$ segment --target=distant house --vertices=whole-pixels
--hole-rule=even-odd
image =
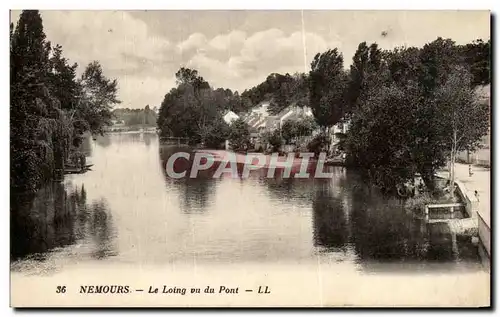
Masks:
[[[287,120],[299,120],[313,116],[312,111],[309,107],[301,107],[294,104],[287,107],[275,115],[270,115],[268,111],[269,102],[264,102],[251,109],[249,113],[243,118],[251,130],[255,133],[271,132],[277,129],[280,129]]]
[[[229,111],[223,116],[223,120],[228,124],[230,124],[234,121],[240,118],[239,117],[236,113],[233,112],[233,111]]]
[[[308,107],[300,107],[294,104],[292,104],[284,109],[277,115],[279,118],[279,126],[281,127],[285,121],[292,120],[300,120],[308,117],[312,117],[313,115],[311,109]]]
[[[122,120],[111,120],[111,122],[112,126],[116,127],[120,127],[125,125],[125,122]]]
[[[268,109],[269,105],[269,102],[263,102],[251,109],[249,113],[243,118],[245,123],[249,126],[252,131],[256,131],[255,133],[261,132],[265,129],[267,121],[269,117]]]
[[[349,128],[350,121],[341,121],[330,128],[331,146],[332,149],[335,149],[338,145],[341,140],[340,134],[346,134]]]
[[[312,111],[307,107],[302,108],[294,104],[287,107],[281,111],[276,115],[268,115],[264,117],[260,116],[258,120],[250,121],[250,125],[256,128],[260,131],[272,131],[281,128],[286,120],[300,120],[306,117],[312,117]]]

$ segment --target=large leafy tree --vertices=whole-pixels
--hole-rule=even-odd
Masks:
[[[231,123],[229,133],[229,143],[233,150],[238,151],[242,151],[248,149],[250,142],[250,133],[247,124],[241,119],[237,119]]]
[[[346,109],[345,95],[347,83],[347,75],[344,70],[343,65],[343,55],[335,48],[323,53],[317,54],[311,64],[311,70],[309,74],[309,95],[310,107],[319,126],[325,130],[340,121],[344,116]]]
[[[74,113],[88,124],[88,129],[94,134],[103,134],[105,125],[109,125],[112,117],[112,107],[122,102],[117,98],[118,84],[116,79],[110,79],[105,76],[103,72],[102,67],[98,61],[93,61],[87,65],[79,81],[81,86],[80,104]]]
[[[380,62],[372,63],[372,69],[368,72],[371,50],[362,43],[355,56],[353,64],[358,66],[351,68],[349,96],[355,101],[352,111],[350,128],[346,136],[345,145],[349,160],[367,172],[375,182],[387,191],[392,191],[413,178],[416,172],[420,173],[427,187],[432,190],[436,170],[444,166],[449,158],[453,164],[457,151],[476,148],[481,137],[488,131],[488,105],[478,104],[473,90],[475,77],[469,73],[470,65],[464,62],[464,58],[453,41],[439,38],[420,49],[411,47],[401,48],[375,55],[381,57]]]
[[[11,187],[17,191],[36,191],[43,182],[53,177],[55,172],[59,175],[75,145],[72,141],[76,135],[88,130],[96,131],[101,130],[108,114],[105,110],[116,102],[116,81],[109,81],[103,75],[98,63],[87,69],[81,82],[76,80],[76,64],[71,65],[63,56],[61,46],[56,45],[53,49],[44,32],[42,18],[37,10],[26,10],[22,12],[15,28],[11,24],[10,41],[10,123],[11,139],[10,145],[11,159]]]
[[[480,139],[488,132],[489,122],[489,104],[479,102],[471,83],[475,79],[465,67],[457,67],[450,75],[445,83],[438,90],[436,94],[436,102],[439,113],[440,120],[438,121],[443,145],[446,150],[449,151],[450,165],[450,185],[454,184],[455,172],[455,163],[458,152],[467,150],[472,151],[478,148],[480,144]]]
[[[491,40],[485,41],[478,39],[459,48],[464,59],[464,64],[470,67],[470,71],[472,75],[471,84],[472,86],[485,85],[490,84],[491,80],[490,69],[491,71]]]
[[[16,189],[34,191],[40,184],[45,176],[42,167],[44,159],[52,154],[48,149],[49,132],[40,134],[40,117],[49,117],[49,110],[56,105],[48,90],[48,78],[50,66],[49,59],[50,45],[43,30],[42,20],[38,11],[22,11],[16,27],[11,36],[10,55],[11,68],[10,81],[10,129],[11,139],[10,146],[11,168],[11,188]],[[47,123],[44,127],[50,126]]]
[[[161,105],[158,120],[158,127],[162,136],[167,137],[185,137],[189,138],[191,143],[211,144],[216,143],[226,136],[227,128],[222,118],[224,111],[229,108],[230,99],[234,96],[229,91],[223,90],[213,90],[208,83],[199,75],[197,71],[185,68],[181,68],[176,74],[178,86],[170,91],[165,97]]]
[[[281,134],[286,144],[290,144],[293,139],[311,135],[316,126],[315,120],[309,117],[305,117],[297,120],[286,120],[281,128]]]
[[[78,65],[75,63],[69,66],[69,62],[62,54],[62,46],[56,45],[52,50],[52,55],[49,61],[50,62],[51,70],[49,74],[50,89],[54,97],[60,101],[60,105],[62,109],[69,110],[75,109],[78,103],[79,98],[80,88],[76,78],[76,70]]]
[[[402,184],[414,176],[417,168],[414,162],[412,127],[413,127],[413,107],[416,100],[415,87],[401,87],[393,84],[373,91],[365,102],[362,110],[353,113],[351,127],[347,134],[346,147],[351,159],[371,176],[372,180],[384,190],[389,192],[395,190],[399,184]],[[407,113],[403,116],[394,114],[398,113]]]
[[[346,90],[346,103],[347,107],[346,111],[349,115],[357,105],[363,105],[363,100],[367,97],[367,93],[374,87],[372,86],[381,84],[380,78],[380,73],[383,62],[383,54],[375,42],[368,47],[366,42],[362,42],[358,46],[357,50],[354,55],[352,63],[350,67],[348,84]]]

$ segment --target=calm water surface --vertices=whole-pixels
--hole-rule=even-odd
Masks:
[[[97,263],[166,264],[252,263],[295,264],[320,262],[329,264],[334,271],[336,267],[364,272],[386,271],[421,272],[482,270],[476,246],[469,241],[457,240],[439,224],[430,225],[403,210],[399,201],[386,199],[362,181],[355,172],[339,168],[330,168],[334,175],[333,179],[284,179],[278,175],[270,180],[257,174],[245,179],[235,179],[228,177],[173,180],[167,177],[163,167],[167,158],[175,149],[161,146],[155,134],[115,134],[88,141],[86,147],[93,169],[83,175],[68,175],[62,184],[52,184],[40,190],[35,197],[18,197],[11,211],[11,238],[12,270],[22,272],[37,270],[64,270],[66,266]]]

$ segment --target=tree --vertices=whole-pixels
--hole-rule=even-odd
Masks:
[[[323,53],[317,54],[311,64],[311,70],[309,74],[310,105],[316,121],[324,131],[341,120],[345,113],[345,90],[347,83],[347,76],[343,69],[343,58],[336,48]]]
[[[455,163],[458,152],[467,150],[472,151],[478,148],[480,139],[487,134],[489,125],[489,104],[479,103],[471,84],[473,77],[464,67],[456,67],[450,75],[444,85],[438,89],[436,96],[436,102],[440,115],[439,121],[443,140],[443,144],[449,152],[450,162],[450,190],[452,190],[455,182]]]
[[[86,71],[82,83],[76,80],[76,64],[70,65],[62,53],[62,46],[56,45],[53,49],[44,32],[42,20],[38,10],[25,10],[21,14],[15,30],[11,24],[10,42],[11,82],[10,116],[11,122],[11,187],[17,191],[36,191],[44,181],[47,181],[55,176],[59,179],[65,166],[65,162],[78,145],[77,137],[103,116],[107,115],[105,109],[116,100],[116,81],[110,83],[103,77],[99,65],[97,71]]]
[[[371,96],[366,100],[362,108],[353,114],[350,128],[345,141],[345,145],[349,160],[366,171],[374,183],[387,192],[391,192],[414,177],[418,169],[417,159],[414,155],[415,153],[413,129],[415,116],[412,110],[417,100],[415,93],[415,87],[400,87],[393,84],[371,92]]]
[[[311,134],[315,127],[314,119],[308,117],[298,120],[289,120],[285,121],[285,122],[281,128],[281,134],[286,144],[290,144],[293,139],[299,138],[303,136],[307,136]]]
[[[105,126],[110,125],[112,116],[111,111],[113,106],[122,102],[117,97],[118,87],[118,83],[116,79],[108,79],[103,73],[102,67],[98,61],[92,61],[86,68],[83,73],[79,82],[81,86],[81,92],[79,105],[73,114],[80,118],[88,124],[88,129],[94,134],[103,134]]]
[[[474,149],[483,135],[487,132],[488,122],[488,106],[478,105],[473,92],[473,82],[458,48],[451,40],[439,38],[421,48],[398,48],[390,52],[382,52],[374,56],[381,56],[380,60],[372,70],[367,72],[371,53],[367,46],[361,45],[353,64],[358,65],[354,72],[351,68],[351,80],[362,78],[357,85],[351,85],[350,94],[353,87],[360,87],[351,116],[350,128],[347,133],[344,145],[350,162],[359,166],[375,183],[388,192],[394,192],[407,182],[413,180],[417,171],[421,175],[428,189],[432,191],[434,187],[434,176],[437,170],[445,165],[448,157],[453,163],[457,152],[467,149]]]
[[[485,85],[490,84],[491,80],[490,70],[491,66],[491,39],[486,42],[480,39],[478,39],[459,48],[464,59],[464,62],[466,66],[470,67],[470,71],[472,75],[471,85],[476,86],[481,85]]]
[[[285,142],[285,144],[290,144],[293,138],[294,138],[299,135],[298,134],[298,125],[296,121],[288,120],[283,123],[283,124],[281,128],[281,134]]]
[[[271,151],[274,152],[278,152],[283,144],[283,140],[281,135],[280,130],[276,129],[271,132],[266,132],[263,136],[263,140],[265,140],[271,147]]]
[[[78,65],[75,63],[70,66],[67,59],[62,56],[62,48],[60,45],[56,45],[52,50],[52,55],[49,61],[50,63],[51,70],[49,74],[50,89],[55,98],[56,98],[60,101],[62,109],[69,110],[76,108],[78,101],[79,85],[76,79],[76,70]]]
[[[220,118],[213,121],[209,128],[205,137],[205,145],[210,148],[214,148],[216,149],[220,147],[229,137],[230,129],[229,125],[221,118]]]
[[[350,67],[349,78],[347,86],[346,97],[347,108],[346,111],[348,113],[352,112],[356,106],[362,104],[364,99],[367,97],[366,93],[374,86],[380,83],[380,78],[378,75],[383,64],[382,53],[375,42],[368,47],[365,41],[358,45],[357,51],[354,53],[352,65]]]
[[[230,108],[232,101],[235,97],[230,90],[220,88],[215,90],[200,76],[196,70],[181,68],[176,74],[178,86],[170,91],[165,97],[161,105],[157,122],[161,136],[188,137],[192,144],[219,145],[222,137],[227,136],[227,128],[222,119],[223,114],[225,110]]]
[[[184,84],[188,84],[192,85],[195,89],[204,89],[209,88],[209,84],[202,77],[198,75],[198,71],[196,70],[183,67],[182,66],[176,74],[175,73],[176,79],[176,81],[178,85]]]
[[[420,52],[419,76],[418,80],[423,89],[424,97],[427,98],[431,98],[432,94],[442,85],[445,83],[449,75],[455,66],[461,64],[461,59],[458,48],[453,40],[439,37],[434,41],[424,45]]]
[[[10,81],[10,131],[11,139],[10,146],[11,168],[11,189],[27,190],[32,191],[36,190],[46,176],[47,171],[43,163],[44,159],[52,155],[49,146],[50,130],[40,135],[40,117],[48,117],[50,108],[56,106],[55,101],[51,96],[48,90],[47,80],[50,66],[49,62],[50,42],[46,42],[46,36],[43,30],[42,20],[38,11],[27,10],[22,12],[16,27],[11,36],[10,55],[11,68]],[[50,124],[46,124],[45,128],[50,128]]]
[[[247,124],[240,118],[232,122],[230,126],[229,137],[229,143],[232,149],[236,151],[242,151],[248,149],[250,142],[250,133]]]

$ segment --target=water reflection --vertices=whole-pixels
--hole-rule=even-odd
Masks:
[[[190,153],[190,159],[186,160],[182,158],[175,161],[173,169],[176,173],[186,172],[186,175],[189,176],[193,165],[194,152],[190,149],[184,147],[168,146],[161,146],[159,150],[161,168],[168,188],[175,188],[179,194],[180,206],[183,213],[202,213],[206,211],[209,206],[210,198],[214,196],[216,191],[216,181],[213,177],[217,169],[218,165],[213,165],[210,169],[199,171],[196,178],[185,177],[179,178],[171,178],[166,171],[167,161],[173,154],[180,151]]]
[[[99,201],[88,204],[86,200],[86,191],[84,187],[66,189],[63,183],[52,183],[38,190],[37,195],[12,195],[11,200],[11,231],[10,235],[11,247],[11,259],[14,260],[28,256],[40,260],[45,259],[46,255],[54,250],[79,243],[86,244],[91,251],[91,257],[98,258],[104,258],[115,254],[112,241],[115,235],[112,223],[112,219],[104,199]]]
[[[330,187],[326,186],[318,186],[312,203],[313,215],[314,241],[315,246],[320,246],[325,248],[329,251],[345,251],[348,245],[349,239],[348,221],[344,212],[343,203],[340,198],[335,197],[331,194]]]
[[[109,260],[134,263],[198,263],[251,263],[307,263],[320,261],[324,263],[342,263],[352,269],[364,271],[406,269],[413,271],[415,267],[428,269],[477,268],[480,264],[475,246],[470,242],[454,236],[446,225],[429,224],[403,209],[401,201],[388,199],[361,179],[355,171],[329,166],[328,171],[333,173],[333,178],[326,179],[304,178],[287,178],[283,170],[276,169],[274,177],[268,178],[266,169],[251,172],[250,177],[242,177],[243,165],[237,165],[238,177],[234,178],[227,174],[215,179],[214,174],[219,167],[217,164],[199,173],[197,178],[184,177],[179,179],[170,178],[165,169],[168,158],[178,151],[187,152],[194,158],[193,150],[186,147],[161,146],[155,134],[123,133],[97,138],[92,145],[92,171],[67,177],[68,185],[52,184],[38,192],[36,197],[17,197],[11,211],[12,258],[19,259],[27,256],[42,259],[55,255],[63,265],[66,259]],[[193,160],[178,159],[173,167],[176,172],[191,171]],[[312,165],[307,168],[313,173],[316,166]]]
[[[152,141],[156,139],[157,135],[153,133],[144,133],[143,136],[143,140],[146,146],[149,147],[151,145]]]
[[[92,156],[92,146],[91,137],[89,136],[85,136],[82,140],[82,142],[80,146],[80,151],[83,152],[86,157],[88,157]]]
[[[109,147],[111,144],[111,135],[109,134],[105,134],[103,135],[99,135],[95,137],[95,141],[99,146],[104,147]]]

